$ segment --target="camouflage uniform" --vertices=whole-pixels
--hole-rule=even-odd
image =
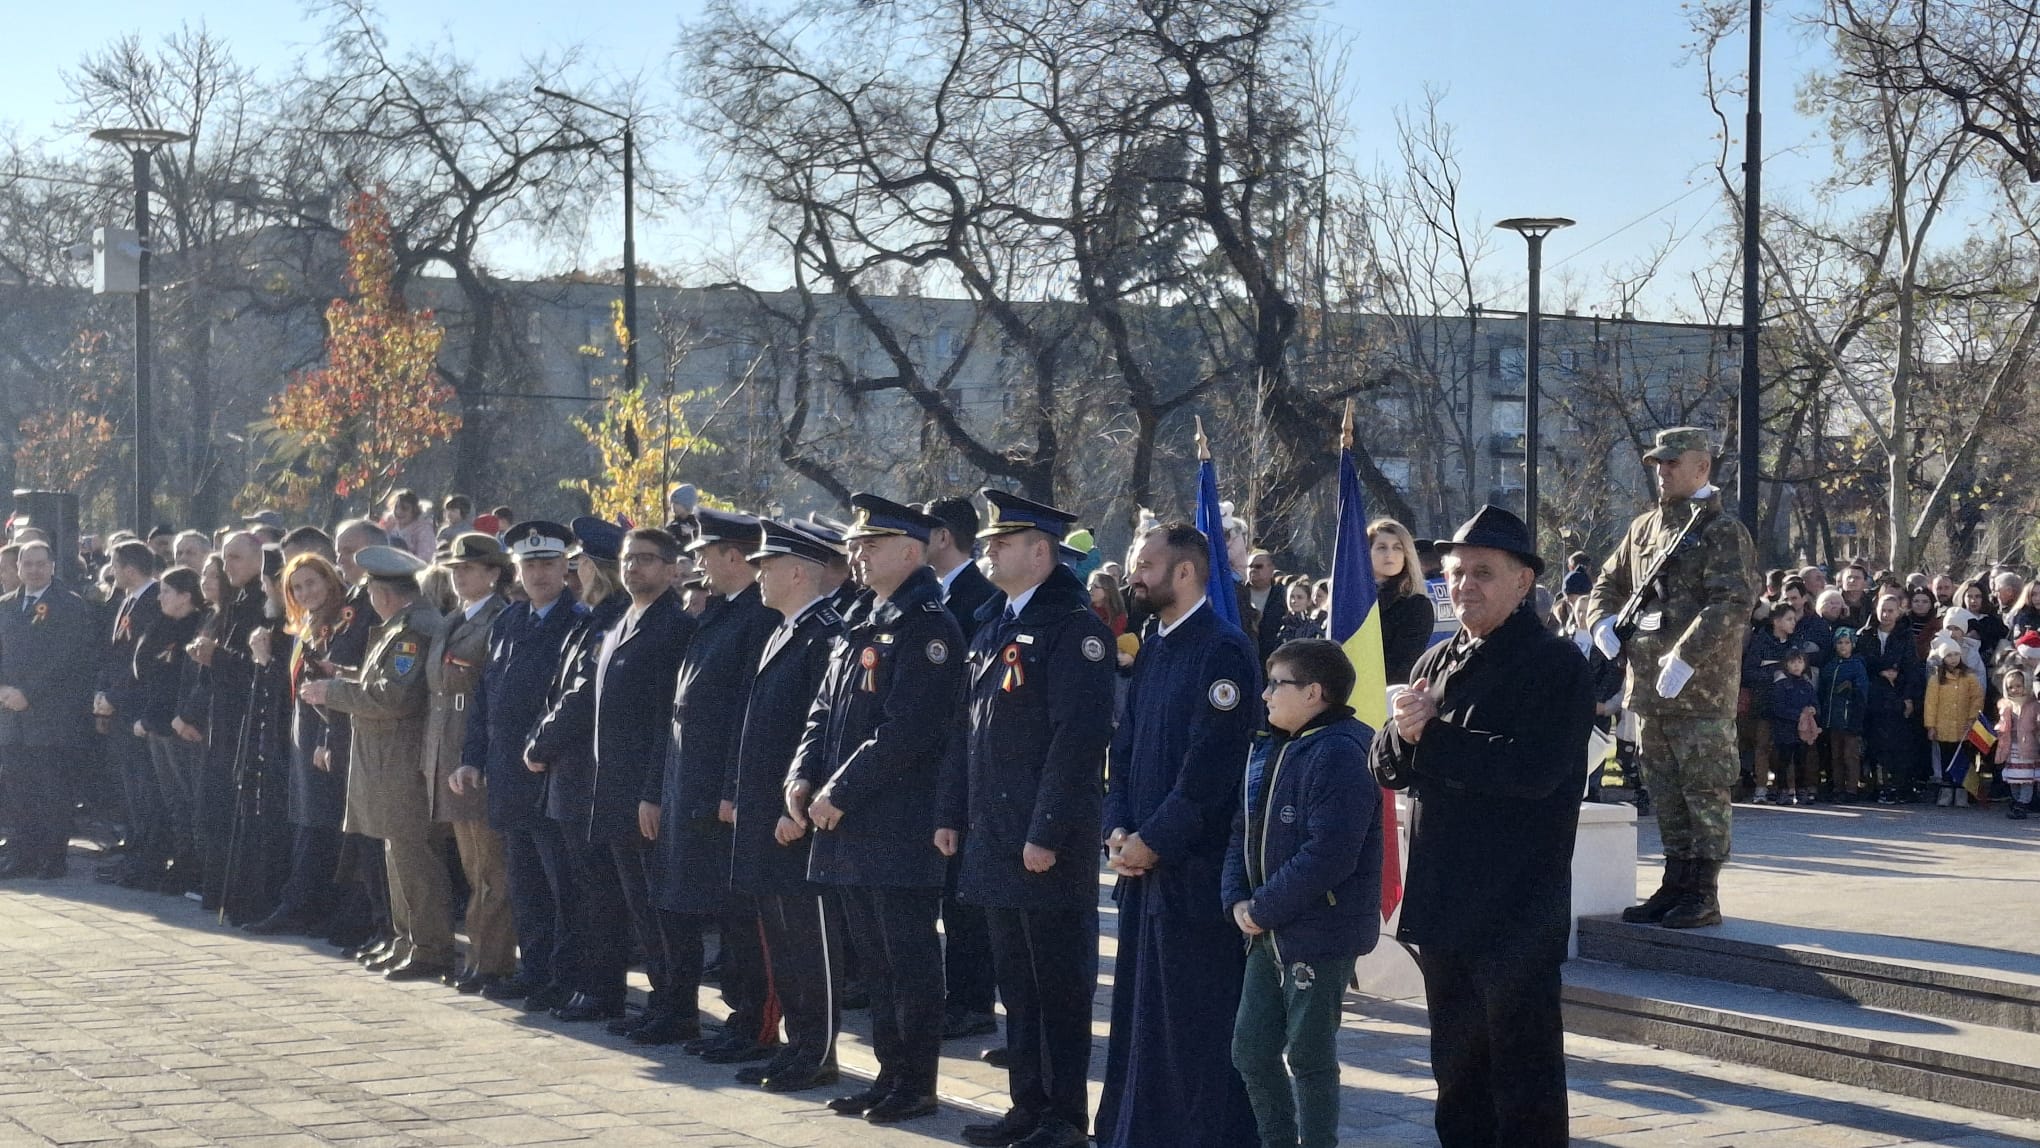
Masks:
[[[1735,740],[1735,718],[1743,650],[1758,579],[1753,542],[1742,524],[1722,510],[1718,491],[1697,499],[1666,502],[1636,518],[1595,582],[1589,606],[1589,626],[1617,615],[1641,577],[1683,530],[1696,505],[1702,514],[1697,538],[1665,567],[1660,598],[1639,615],[1637,628],[1621,652],[1629,670],[1623,705],[1638,714],[1640,759],[1657,811],[1658,828],[1667,861],[1726,861],[1731,851],[1730,789],[1740,773]],[[1661,659],[1669,653],[1692,667],[1692,677],[1674,699],[1661,697],[1656,686]]]

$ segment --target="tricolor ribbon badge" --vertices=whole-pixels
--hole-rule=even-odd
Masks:
[[[1024,684],[1025,679],[1020,647],[1017,643],[1011,643],[1002,650],[1000,657],[1006,668],[1003,675],[1001,686],[1002,691],[1010,693]]]
[[[46,620],[48,613],[48,604],[45,602],[39,602],[34,611],[31,625],[40,625]]]
[[[863,669],[862,688],[865,692],[877,693],[877,686],[875,670],[878,664],[878,654],[875,647],[867,646],[860,655],[860,664]]]

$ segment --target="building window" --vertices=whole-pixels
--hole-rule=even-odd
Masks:
[[[1490,406],[1490,433],[1513,435],[1525,433],[1525,405],[1522,401],[1497,398]]]
[[[1576,371],[1578,366],[1578,352],[1573,349],[1563,349],[1558,352],[1557,361],[1560,368],[1566,371]]]

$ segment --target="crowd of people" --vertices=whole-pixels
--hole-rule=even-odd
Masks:
[[[1336,1142],[1338,1010],[1353,961],[1375,945],[1381,924],[1382,796],[1367,763],[1372,732],[1353,718],[1354,669],[1324,633],[1324,582],[1277,579],[1272,558],[1234,538],[1241,628],[1204,607],[1213,549],[1187,524],[1149,525],[1122,562],[1106,561],[1065,512],[999,491],[908,506],[859,494],[853,522],[764,520],[696,506],[683,488],[664,527],[528,520],[447,497],[436,521],[409,491],[329,532],[267,511],[224,529],[86,538],[74,567],[35,522],[14,521],[0,568],[0,878],[63,877],[76,816],[103,828],[102,880],[179,897],[254,935],[315,937],[389,981],[427,981],[731,1066],[742,1082],[785,1093],[834,1084],[840,1012],[868,1007],[880,1076],[827,1106],[881,1124],[932,1112],[940,1043],[993,1033],[1003,1004],[1005,1039],[983,1054],[1009,1072],[1012,1110],[963,1134],[974,1145],[1226,1145]],[[1391,679],[1405,682],[1433,627],[1415,539],[1386,520],[1370,529]],[[1104,1099],[1094,1115],[1087,1098],[1102,862],[1119,878],[1118,957]],[[702,983],[719,980],[728,1019],[703,1026]],[[642,1008],[627,1008],[627,973],[639,963],[652,989]]]

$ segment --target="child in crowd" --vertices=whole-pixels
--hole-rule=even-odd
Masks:
[[[1836,801],[1851,803],[1861,800],[1862,735],[1869,684],[1867,671],[1855,651],[1855,630],[1841,626],[1833,631],[1831,656],[1820,672],[1817,721],[1822,731],[1822,757],[1827,763],[1830,784]]]
[[[1817,739],[1819,730],[1816,720],[1818,696],[1815,684],[1806,677],[1807,655],[1802,649],[1788,651],[1768,688],[1766,712],[1769,722],[1778,801],[1788,805],[1812,804],[1817,798],[1817,769],[1809,759],[1806,748]]]
[[[2010,819],[2026,819],[2033,804],[2036,779],[2040,779],[2040,705],[2031,692],[2026,671],[2016,665],[2002,674],[2002,696],[1998,708],[1996,760],[2002,767],[2000,776],[2013,793],[2007,814]]]
[[[1367,764],[1371,735],[1347,703],[1356,679],[1342,648],[1321,638],[1284,643],[1269,658],[1263,694],[1269,727],[1255,736],[1246,765],[1240,813],[1236,813],[1223,871],[1223,901],[1248,943],[1247,963],[1231,1052],[1258,1122],[1262,1146],[1316,1148],[1337,1143],[1339,1066],[1335,1045],[1344,990],[1357,956],[1372,951],[1378,941],[1382,844],[1378,786]]]
[[[1935,783],[1941,788],[1936,802],[1938,806],[1969,805],[1969,793],[1948,773],[1975,720],[1982,711],[1985,690],[1979,678],[1972,673],[1959,643],[1944,638],[1935,640],[1929,665],[1930,671],[1925,697],[1924,725],[1932,746],[1932,761]]]

